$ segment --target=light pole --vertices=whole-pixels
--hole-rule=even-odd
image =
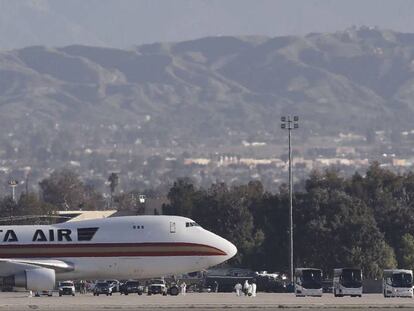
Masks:
[[[12,191],[12,198],[13,204],[10,205],[10,224],[13,224],[13,205],[17,203],[16,200],[15,192],[15,188],[18,186],[19,182],[17,180],[11,179],[13,180],[9,180],[8,185],[11,187]]]
[[[10,186],[12,190],[12,198],[13,202],[16,202],[15,193],[15,189],[19,183],[17,180],[10,180],[8,183],[9,187]]]
[[[290,279],[292,283],[293,281],[294,270],[293,265],[293,221],[293,191],[292,164],[291,131],[295,129],[299,128],[299,123],[298,125],[299,117],[297,116],[293,116],[293,119],[290,115],[281,117],[281,128],[288,130],[288,135],[289,157],[289,230],[290,232],[289,237],[290,259]]]

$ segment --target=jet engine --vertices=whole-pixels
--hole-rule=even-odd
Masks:
[[[20,272],[12,276],[6,277],[3,280],[3,285],[6,287],[23,287],[29,290],[37,291],[44,290],[52,290],[55,285],[55,272],[53,269],[43,268],[35,268],[33,269],[27,269]]]

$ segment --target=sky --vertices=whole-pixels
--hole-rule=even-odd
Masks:
[[[83,44],[125,48],[144,43],[181,41],[209,36],[240,35],[262,35],[271,37],[285,35],[302,35],[312,32],[333,32],[343,30],[351,26],[371,26],[403,32],[414,32],[414,1],[410,0],[69,0],[0,0],[0,49],[19,48],[32,45],[60,46],[72,44]]]

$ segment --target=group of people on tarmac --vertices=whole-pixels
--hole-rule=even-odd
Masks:
[[[241,283],[237,283],[234,288],[237,296],[242,296],[244,293],[244,296],[255,297],[256,297],[257,286],[255,282],[254,281],[250,284],[246,279],[244,283],[243,286]]]

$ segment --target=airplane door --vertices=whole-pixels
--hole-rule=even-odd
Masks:
[[[170,233],[175,233],[176,231],[176,226],[175,222],[170,222]]]

